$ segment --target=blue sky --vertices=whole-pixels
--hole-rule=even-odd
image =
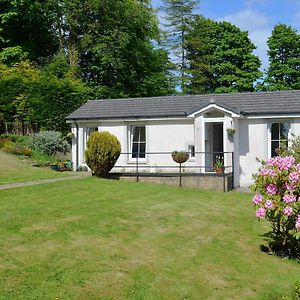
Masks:
[[[254,51],[260,58],[262,62],[262,69],[266,69],[268,65],[267,48],[267,39],[270,35],[273,27],[280,22],[293,26],[300,34],[300,0],[200,0],[200,6],[198,12],[205,17],[217,20],[226,20],[238,26],[243,30],[247,30],[252,41],[257,46],[257,50]],[[156,8],[163,4],[161,0],[153,0],[153,6]]]

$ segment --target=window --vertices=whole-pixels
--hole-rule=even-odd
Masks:
[[[277,150],[279,148],[282,146],[287,146],[288,144],[288,137],[289,127],[288,123],[285,122],[271,123],[271,157],[277,156],[278,155]]]
[[[93,132],[97,132],[98,131],[98,127],[87,127],[86,130],[86,141],[87,141],[89,137]]]
[[[146,133],[145,126],[132,126],[131,129],[131,146],[132,158],[145,158],[146,152]]]
[[[193,145],[189,145],[188,147],[188,151],[190,158],[195,158],[195,146]]]

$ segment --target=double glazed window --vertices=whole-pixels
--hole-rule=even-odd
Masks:
[[[145,158],[146,156],[146,133],[145,126],[132,126],[131,129],[131,153],[132,158]]]
[[[271,124],[271,157],[277,156],[278,155],[277,150],[278,149],[283,146],[287,146],[288,144],[288,137],[289,127],[288,123],[284,122],[277,122]]]

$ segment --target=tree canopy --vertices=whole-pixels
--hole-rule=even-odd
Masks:
[[[300,89],[300,36],[295,29],[290,26],[283,24],[279,24],[274,27],[271,35],[268,40],[269,67],[266,74],[266,77],[262,86],[262,90],[277,90],[296,89]]]
[[[187,41],[186,45],[190,68],[190,83],[188,87],[189,93],[208,93],[213,92],[217,93],[238,92],[255,91],[254,83],[262,75],[259,70],[260,62],[259,58],[252,53],[256,47],[250,40],[247,32],[244,32],[234,25],[227,22],[217,22],[198,16],[192,25],[187,37]]]

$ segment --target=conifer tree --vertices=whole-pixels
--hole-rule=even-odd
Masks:
[[[188,78],[187,72],[188,66],[188,61],[186,55],[186,51],[185,47],[186,41],[186,36],[189,30],[191,24],[195,16],[194,11],[199,5],[199,0],[163,0],[163,5],[162,10],[164,13],[164,18],[166,22],[165,26],[167,27],[168,31],[166,40],[170,53],[170,55],[175,57],[176,61],[177,69],[180,74],[180,84],[182,93],[185,93],[185,89]]]

